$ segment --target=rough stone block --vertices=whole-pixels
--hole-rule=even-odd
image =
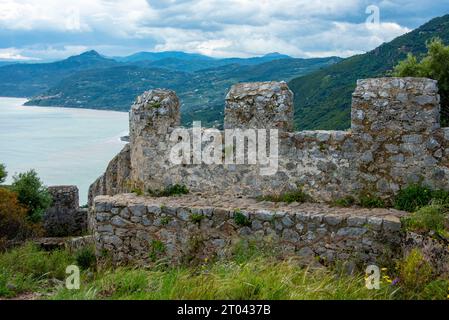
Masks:
[[[225,118],[224,123],[225,129],[245,129],[249,128],[254,129],[276,129],[290,131],[293,129],[293,94],[289,89],[285,82],[257,82],[253,83],[242,83],[232,86],[226,97]]]

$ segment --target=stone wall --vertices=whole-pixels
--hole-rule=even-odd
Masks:
[[[96,195],[113,195],[137,188],[143,191],[158,189],[174,184],[186,185],[191,191],[203,193],[254,196],[284,192],[301,187],[317,201],[327,201],[349,195],[357,197],[361,192],[368,192],[389,200],[400,188],[410,183],[421,181],[433,187],[449,189],[449,128],[440,128],[439,121],[440,104],[436,81],[422,78],[380,78],[359,80],[353,96],[352,111],[352,128],[348,131],[307,131],[293,132],[293,95],[285,83],[274,82],[241,84],[233,86],[226,98],[224,127],[230,129],[278,129],[279,144],[278,171],[272,175],[261,175],[262,164],[195,164],[194,153],[187,155],[186,162],[175,164],[170,161],[169,155],[174,146],[181,141],[188,140],[192,143],[194,129],[190,129],[187,137],[181,134],[173,139],[172,135],[179,126],[179,102],[174,91],[158,89],[150,91],[137,98],[130,112],[130,143],[110,164],[105,174],[90,187],[90,204]],[[209,146],[211,141],[202,141],[203,148]],[[203,127],[202,136],[207,133]]]
[[[285,82],[256,82],[254,83],[244,83],[232,86],[226,97],[226,104],[224,122],[224,129],[247,128],[275,128],[280,130],[293,131],[293,94],[290,90]]]
[[[366,188],[370,186],[380,194],[393,194],[406,184],[421,182],[434,188],[440,188],[449,189],[449,151],[448,128],[440,129],[440,110],[438,90],[436,81],[422,78],[387,78],[359,80],[353,96],[352,113],[352,132],[362,144],[362,149],[359,150],[360,158],[358,181]]]
[[[202,261],[216,257],[223,258],[232,253],[236,246],[242,243],[253,243],[260,247],[267,247],[281,257],[295,257],[302,258],[307,262],[317,258],[324,263],[331,263],[335,261],[350,261],[363,264],[382,261],[396,255],[401,243],[401,225],[399,217],[406,213],[394,210],[380,209],[371,210],[356,208],[339,209],[320,204],[297,204],[285,205],[270,203],[261,203],[251,199],[220,196],[202,198],[197,195],[189,195],[173,198],[159,198],[139,197],[132,194],[122,194],[114,196],[97,196],[93,207],[94,223],[93,227],[96,250],[99,257],[109,257],[117,264],[130,262],[144,265],[162,259],[173,264],[186,263],[196,260]]]
[[[88,216],[87,209],[79,209],[79,192],[77,186],[50,186],[48,189],[52,197],[52,205],[45,213],[43,219],[43,223],[46,235],[50,237],[59,237],[64,236],[77,235],[87,230],[87,220]]]
[[[130,165],[130,149],[129,144],[126,144],[122,150],[112,159],[108,165],[104,174],[100,177],[89,187],[88,200],[89,207],[93,202],[93,197],[96,195],[108,195],[118,194],[129,190],[130,172],[131,172]]]

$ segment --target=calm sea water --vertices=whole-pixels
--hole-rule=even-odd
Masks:
[[[10,98],[0,98],[0,162],[6,165],[8,173],[7,183],[11,182],[13,173],[24,172],[30,169],[35,169],[46,185],[77,185],[80,191],[80,204],[86,204],[88,187],[95,179],[103,173],[108,163],[122,148],[125,143],[120,141],[120,137],[128,133],[128,114],[121,112],[103,111],[80,109],[44,107],[32,107],[22,106],[26,99]]]

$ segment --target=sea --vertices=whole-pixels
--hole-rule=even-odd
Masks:
[[[8,173],[8,177],[5,183],[10,184],[15,174],[34,169],[45,185],[77,185],[80,192],[80,205],[86,204],[89,185],[104,172],[110,160],[122,149],[126,142],[120,141],[122,136],[128,135],[128,113],[121,112],[73,108],[45,107],[24,106],[26,99],[0,97],[0,163],[4,164]]]

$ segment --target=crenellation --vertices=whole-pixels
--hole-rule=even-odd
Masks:
[[[242,83],[232,86],[226,97],[226,103],[224,121],[224,129],[245,129],[249,128],[256,129],[267,129],[274,128],[279,130],[292,131],[294,126],[293,123],[293,94],[285,82],[257,82],[253,83]]]

